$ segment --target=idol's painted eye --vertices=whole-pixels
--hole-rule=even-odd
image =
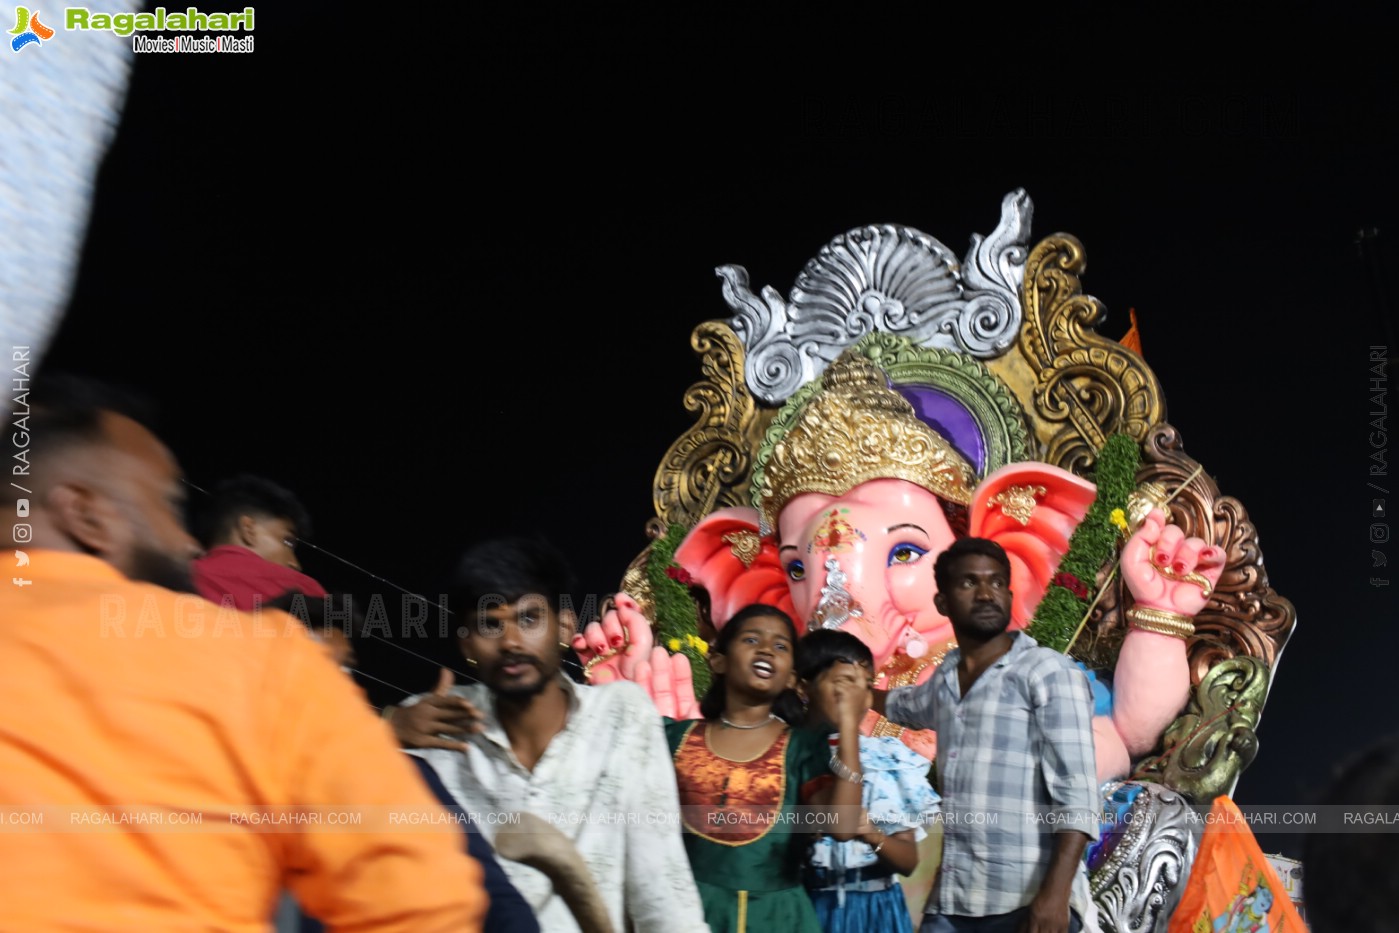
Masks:
[[[914,544],[905,542],[894,546],[889,553],[888,566],[893,566],[897,564],[913,564],[918,562],[929,550]]]
[[[802,560],[794,560],[788,564],[786,569],[789,579],[793,581],[799,581],[805,578],[805,569]]]

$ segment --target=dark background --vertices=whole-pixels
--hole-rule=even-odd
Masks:
[[[1259,531],[1271,584],[1297,606],[1298,622],[1260,726],[1261,751],[1234,795],[1240,803],[1281,806],[1310,801],[1338,762],[1393,724],[1396,590],[1371,586],[1372,576],[1399,582],[1399,567],[1373,568],[1372,547],[1399,560],[1399,543],[1371,545],[1370,346],[1395,348],[1391,289],[1397,236],[1392,66],[1358,54],[1340,79],[1252,68],[1138,70],[1124,45],[1093,35],[1111,55],[1086,74],[1040,67],[1013,81],[930,61],[901,74],[849,49],[806,74],[787,74],[774,46],[714,44],[682,56],[674,30],[641,20],[644,37],[622,40],[595,18],[582,31],[466,30],[460,47],[411,32],[337,34],[309,11],[260,11],[252,56],[139,55],[121,130],[104,166],[72,307],[45,363],[132,383],[164,405],[165,434],[195,485],[245,470],[275,477],[303,497],[317,526],[302,561],[328,588],[360,594],[429,591],[465,544],[506,531],[542,531],[575,557],[582,597],[609,593],[645,542],[654,473],[669,443],[691,424],[681,396],[700,375],[687,338],[700,321],[728,316],[713,269],[734,262],[786,296],[803,264],[835,235],[870,222],[913,225],[964,256],[971,234],[992,231],[1005,193],[1023,186],[1034,200],[1033,240],[1065,230],[1087,247],[1086,289],[1110,310],[1101,332],[1118,338],[1137,308],[1143,345],[1189,453],[1247,508]],[[431,686],[441,644],[361,642],[362,681],[377,704]],[[1300,856],[1300,836],[1261,837],[1266,850]],[[1360,230],[1375,230],[1368,261],[1356,244]]]

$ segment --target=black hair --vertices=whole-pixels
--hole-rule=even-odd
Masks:
[[[441,591],[446,594],[448,611],[455,614],[457,626],[466,624],[466,613],[473,613],[484,600],[492,600],[511,605],[531,593],[544,596],[555,613],[561,611],[566,600],[570,606],[576,583],[574,571],[566,556],[547,540],[537,536],[509,536],[477,543],[464,552],[447,578]]]
[[[856,636],[843,630],[818,628],[810,631],[801,638],[797,645],[796,666],[799,680],[809,683],[813,682],[836,663],[845,662],[865,666],[873,676],[874,658],[870,648]],[[831,727],[830,723],[822,722],[813,709],[804,706],[802,725],[809,728]]]
[[[874,659],[870,648],[856,636],[843,630],[819,628],[808,632],[797,642],[796,667],[798,678],[804,681],[813,681],[837,662],[847,662],[864,666],[873,671]]]
[[[784,610],[768,604],[756,603],[744,607],[737,611],[720,630],[710,650],[712,653],[725,654],[741,629],[743,622],[756,617],[770,617],[779,619],[786,625],[791,635],[794,653],[799,634],[796,624]],[[701,714],[707,720],[717,720],[723,715],[726,699],[726,688],[724,675],[714,674],[709,687],[700,703]],[[800,724],[803,714],[800,700],[794,689],[786,689],[773,699],[772,712],[790,724]]]
[[[103,414],[114,414],[127,417],[156,434],[155,407],[149,398],[128,387],[64,371],[45,371],[33,379],[26,396],[11,400],[11,422],[23,417],[27,433],[32,442],[28,448],[32,475],[41,478],[45,471],[33,468],[33,464],[59,457],[73,444],[97,444],[105,441]]]
[[[240,518],[247,515],[263,518],[284,519],[291,524],[298,538],[308,538],[312,533],[309,514],[298,498],[288,489],[265,477],[248,474],[241,474],[223,480],[215,487],[199,512],[196,524],[197,537],[207,549],[225,540],[236,527]]]
[[[1390,929],[1399,906],[1393,883],[1394,864],[1399,855],[1399,835],[1384,829],[1348,831],[1333,825],[1307,835],[1302,861],[1307,923],[1312,933],[1341,933]],[[1399,733],[1378,741],[1342,767],[1321,799],[1322,819],[1343,807],[1367,807],[1392,811],[1399,803]]]
[[[1001,564],[1009,578],[1011,571],[1011,565],[1004,549],[998,544],[988,539],[976,537],[964,537],[956,540],[946,549],[938,555],[934,564],[934,577],[939,593],[946,592],[951,584],[949,577],[953,563],[964,556],[977,555],[989,557]]]

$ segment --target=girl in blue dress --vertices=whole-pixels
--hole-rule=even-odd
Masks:
[[[854,839],[841,841],[821,835],[810,845],[803,879],[825,933],[913,932],[912,918],[897,876],[912,874],[918,863],[917,843],[927,835],[923,827],[933,820],[939,809],[939,797],[928,782],[929,762],[895,737],[868,737],[859,737],[863,810],[867,815]],[[837,629],[816,629],[799,641],[796,662],[800,695],[808,704],[808,726],[829,732],[837,717],[834,699],[837,684],[868,688],[873,679],[873,658],[869,648],[854,635]]]

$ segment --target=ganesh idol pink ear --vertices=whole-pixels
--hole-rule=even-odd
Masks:
[[[1093,484],[1061,468],[1038,462],[1027,461],[1009,464],[989,474],[978,487],[970,511],[969,534],[995,541],[1006,551],[1011,563],[1012,628],[1021,628],[1029,622],[1069,546],[1069,538],[1094,501],[1097,489]]]
[[[759,513],[753,508],[734,507],[717,510],[701,519],[678,546],[674,555],[675,563],[710,594],[711,616],[716,629],[720,629],[739,608],[755,603],[771,604],[796,617],[785,575],[778,559],[776,544],[771,537],[763,538],[758,535]]]

